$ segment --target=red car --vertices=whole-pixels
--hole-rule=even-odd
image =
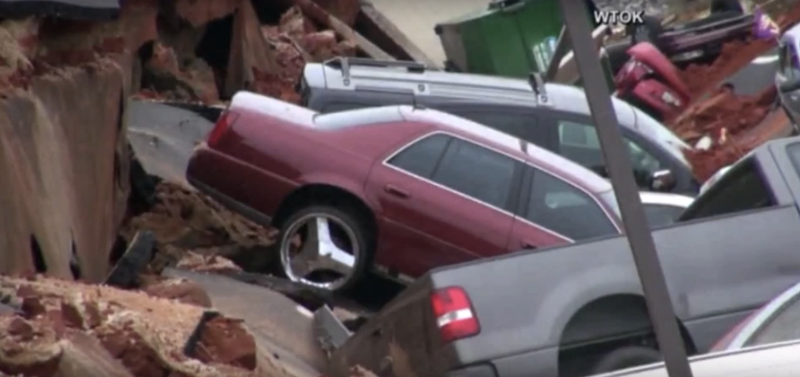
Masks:
[[[197,147],[188,165],[187,178],[195,187],[232,209],[261,223],[281,229],[276,245],[285,274],[291,280],[324,289],[339,290],[348,288],[373,266],[395,277],[417,277],[435,267],[504,254],[515,250],[548,247],[620,232],[618,211],[610,183],[577,164],[531,144],[479,124],[435,110],[403,106],[378,107],[325,114],[252,93],[239,92],[209,134],[207,142]]]

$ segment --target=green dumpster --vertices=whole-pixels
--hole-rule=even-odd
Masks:
[[[514,77],[526,77],[532,72],[545,72],[550,61],[563,25],[558,0],[494,0],[484,9],[436,25],[435,32],[439,37],[448,60],[445,64],[447,69],[456,71]],[[588,1],[591,11],[595,10],[593,2]],[[610,65],[605,63],[610,78]]]

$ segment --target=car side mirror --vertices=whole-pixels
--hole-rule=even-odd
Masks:
[[[660,170],[652,173],[649,182],[649,186],[651,190],[656,191],[670,191],[676,187],[676,181],[674,175],[671,170],[666,169],[664,170]]]
[[[779,90],[782,92],[791,92],[795,91],[800,90],[800,78],[788,78],[779,83]]]

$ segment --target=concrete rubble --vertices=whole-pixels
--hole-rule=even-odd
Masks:
[[[135,96],[211,104],[222,102],[243,88],[296,102],[293,89],[305,61],[321,61],[338,55],[394,58],[354,29],[361,10],[358,0],[307,1],[214,0],[38,1],[0,1],[0,182],[0,206],[4,215],[0,223],[0,324],[0,348],[0,375],[55,376],[296,376],[279,365],[275,353],[265,352],[237,319],[214,313],[213,302],[202,286],[190,280],[162,278],[159,274],[165,265],[205,273],[241,272],[235,258],[265,258],[274,234],[237,216],[198,194],[162,183],[150,203],[132,203],[130,147],[127,140],[127,99]],[[126,290],[100,285],[141,230],[153,231],[155,256]],[[393,45],[387,47],[400,57],[409,56]]]

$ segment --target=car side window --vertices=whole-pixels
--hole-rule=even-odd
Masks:
[[[774,204],[774,199],[769,189],[765,184],[754,160],[750,156],[748,159],[740,162],[729,171],[705,193],[699,196],[685,212],[678,221],[685,221],[769,207]]]
[[[644,204],[644,208],[648,222],[651,227],[658,227],[673,224],[678,219],[685,209],[685,208],[674,206],[651,204]]]
[[[578,188],[550,174],[534,168],[532,191],[524,216],[527,220],[577,241],[618,233],[613,223],[606,213],[594,199]]]
[[[800,297],[796,297],[770,319],[746,342],[745,346],[752,346],[761,345],[800,339],[800,304]]]
[[[405,171],[423,178],[430,178],[436,166],[452,137],[441,134],[435,134],[419,140],[402,150],[394,156],[389,159],[388,164]]]
[[[448,147],[433,175],[433,181],[474,199],[501,209],[506,208],[513,184],[514,172],[518,162],[510,157],[462,139],[454,138]]]
[[[568,121],[558,121],[559,152],[562,156],[579,163],[602,175],[607,176],[602,150],[596,128],[591,125]],[[641,184],[651,175],[655,172],[663,169],[661,162],[635,142],[625,137],[624,141],[629,150],[632,164]]]
[[[463,109],[455,108],[448,111],[451,113],[477,123],[482,124],[502,132],[538,145],[546,148],[546,130],[539,128],[538,119],[532,114],[528,112],[519,112],[515,111],[507,112],[500,112],[503,110],[487,111],[476,111],[472,109]]]

